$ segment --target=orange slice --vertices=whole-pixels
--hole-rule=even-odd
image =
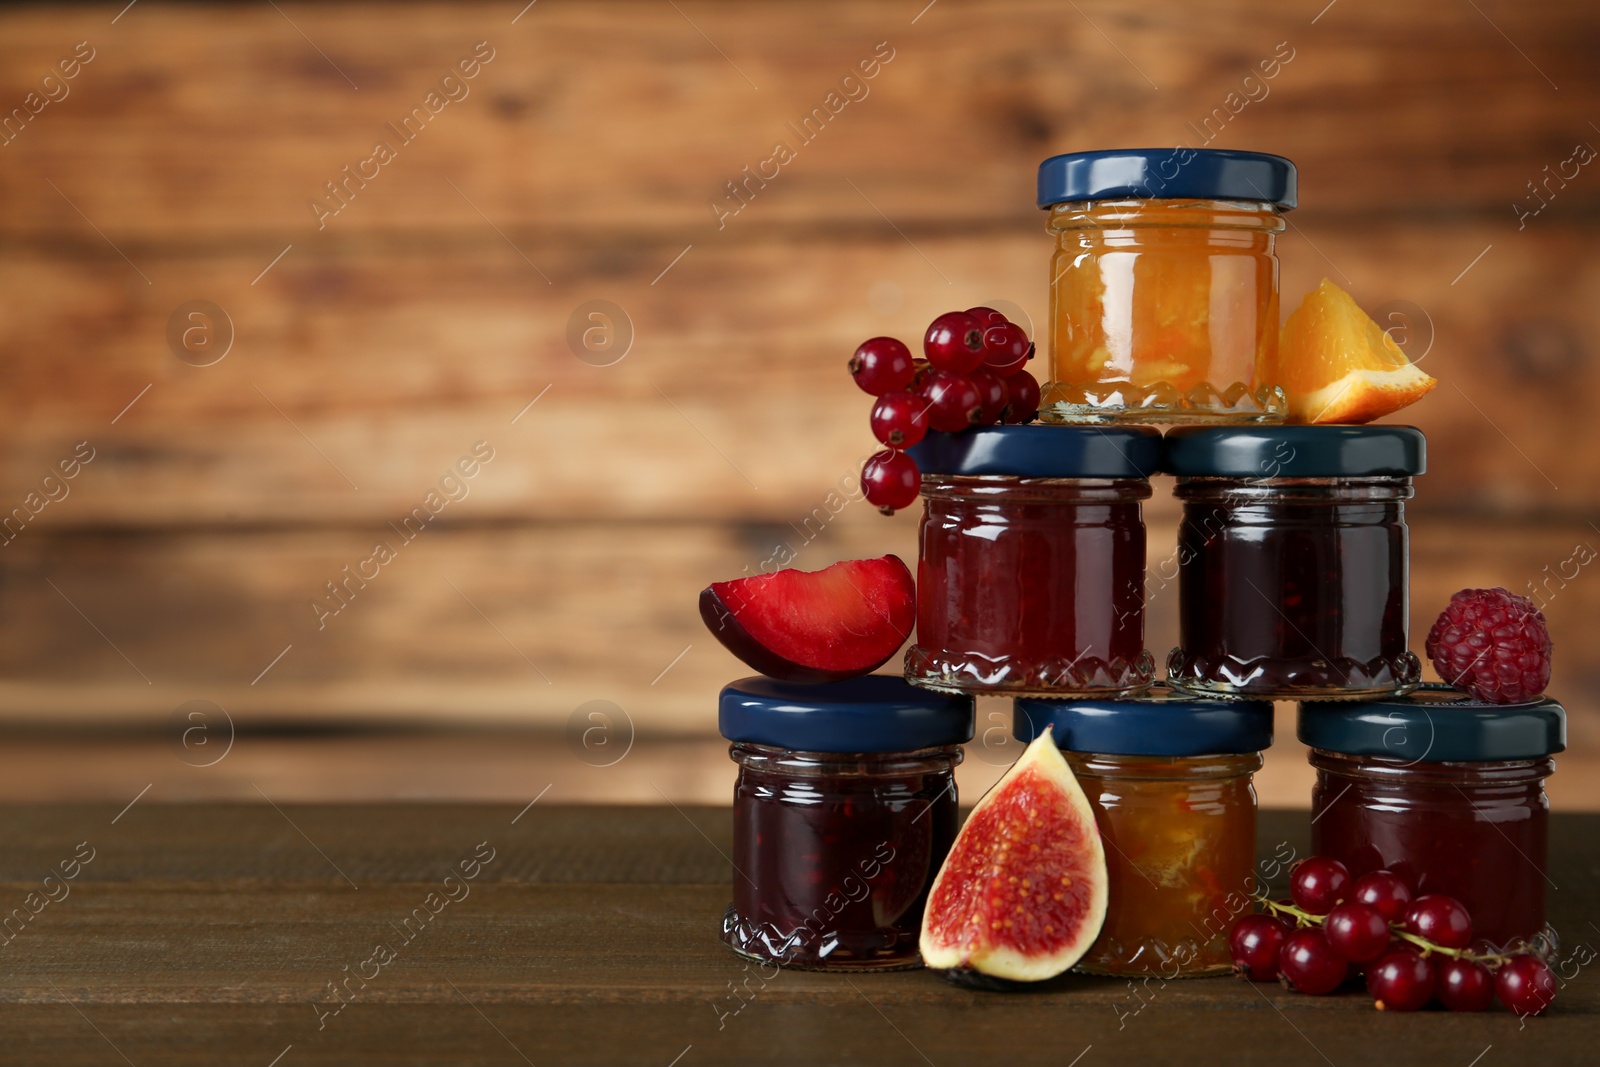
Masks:
[[[1410,363],[1396,342],[1341,289],[1325,278],[1289,317],[1283,327],[1276,364],[1267,368],[1266,380],[1282,386],[1288,398],[1290,423],[1364,423],[1404,408],[1435,388],[1437,381]]]

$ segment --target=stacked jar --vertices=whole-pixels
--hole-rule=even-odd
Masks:
[[[918,690],[891,676],[870,675],[838,682],[805,684],[754,676],[729,684],[719,696],[719,728],[739,769],[733,808],[733,895],[722,924],[722,940],[740,956],[781,966],[815,970],[894,970],[921,965],[916,942],[927,891],[955,836],[958,820],[954,770],[974,729],[971,697]]]
[[[1296,700],[1388,697],[1411,690],[1420,680],[1420,662],[1409,650],[1409,542],[1403,507],[1412,494],[1411,479],[1425,470],[1425,442],[1420,431],[1404,426],[1295,426],[1291,427],[1179,428],[1167,434],[1166,471],[1177,476],[1175,494],[1183,504],[1178,543],[1180,633],[1167,665],[1171,682],[1190,693],[1227,698]]]
[[[1111,696],[1141,692],[1153,682],[1154,664],[1144,642],[1144,575],[1146,540],[1141,504],[1151,493],[1148,479],[1160,467],[1160,434],[1145,427],[1091,428],[1017,425],[971,429],[959,434],[931,433],[909,452],[923,472],[924,513],[919,530],[917,639],[906,655],[905,677],[918,686],[974,694],[1049,696]]]
[[[1149,149],[1074,153],[1045,159],[1038,170],[1038,206],[1049,212],[1048,228],[1058,242],[1050,267],[1050,380],[1043,387],[1039,418],[1053,423],[1282,423],[1288,407],[1283,389],[1262,377],[1275,356],[1279,333],[1278,264],[1273,244],[1297,198],[1297,171],[1289,160],[1268,154],[1220,150]]]
[[[1227,931],[1256,891],[1256,800],[1252,777],[1274,735],[1271,703],[1187,698],[1160,684],[1144,696],[1118,701],[1016,699],[1012,735],[1027,744],[1048,728],[1086,794],[1107,849],[1108,903],[1102,931],[1077,967],[1082,972],[1113,975],[1150,974],[1170,978],[1225,974],[1232,968]]]
[[[1340,860],[1356,877],[1376,869],[1391,869],[1419,894],[1441,893],[1459,900],[1472,915],[1474,938],[1506,950],[1544,936],[1549,808],[1543,782],[1554,771],[1553,755],[1565,749],[1566,719],[1563,707],[1552,699],[1510,705],[1482,703],[1441,685],[1430,684],[1406,697],[1358,703],[1306,702],[1301,707],[1298,732],[1317,774],[1312,800],[1312,851]]]

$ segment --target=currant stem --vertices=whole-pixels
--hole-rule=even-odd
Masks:
[[[1513,957],[1496,953],[1475,953],[1468,950],[1442,946],[1400,928],[1398,924],[1390,924],[1391,935],[1422,948],[1425,955],[1434,953],[1481,964],[1493,972]],[[1326,915],[1315,915],[1293,905],[1280,903],[1263,894],[1253,898],[1271,913],[1294,916],[1298,925],[1321,926],[1325,921]]]

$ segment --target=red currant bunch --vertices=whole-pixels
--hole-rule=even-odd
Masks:
[[[1458,900],[1436,892],[1414,897],[1412,888],[1394,872],[1379,869],[1355,878],[1340,860],[1320,856],[1304,859],[1290,871],[1291,901],[1283,902],[1257,897],[1265,911],[1238,918],[1229,934],[1235,974],[1253,981],[1280,980],[1292,989],[1314,995],[1334,992],[1352,973],[1364,973],[1366,989],[1380,1011],[1415,1011],[1434,1001],[1451,1011],[1484,1011],[1498,998],[1510,1010],[1522,1016],[1541,1014],[1553,1001],[1557,984],[1546,960],[1531,952],[1474,952],[1470,913]]]
[[[915,359],[906,344],[892,337],[874,337],[860,344],[847,365],[855,384],[876,399],[869,418],[873,434],[886,447],[869,458],[861,473],[865,498],[887,514],[912,504],[920,492],[920,471],[904,451],[921,441],[929,429],[956,434],[973,426],[1033,422],[1040,402],[1040,383],[1022,367],[1035,354],[1024,330],[993,309],[981,306],[942,314],[929,325],[923,339],[923,359]]]

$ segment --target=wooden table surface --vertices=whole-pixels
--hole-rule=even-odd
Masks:
[[[729,809],[452,805],[318,806],[166,805],[143,801],[120,813],[117,805],[4,806],[0,915],[10,912],[0,950],[0,1063],[9,1064],[509,1064],[629,1064],[688,1067],[710,1063],[1009,1064],[1212,1063],[1294,1065],[1410,1063],[1465,1067],[1593,1063],[1600,1036],[1600,982],[1589,946],[1600,943],[1600,815],[1557,815],[1553,825],[1550,918],[1563,935],[1564,986],[1550,1015],[1522,1023],[1509,1013],[1382,1015],[1357,993],[1317,999],[1225,978],[1150,985],[1068,976],[1027,994],[987,994],[957,989],[926,971],[855,977],[785,971],[765,981],[721,946],[714,931],[729,895]],[[1286,840],[1305,854],[1305,813],[1263,812],[1260,837],[1263,856]],[[349,978],[342,1010],[329,987],[359,970],[371,980]],[[474,879],[445,881],[465,861]]]

